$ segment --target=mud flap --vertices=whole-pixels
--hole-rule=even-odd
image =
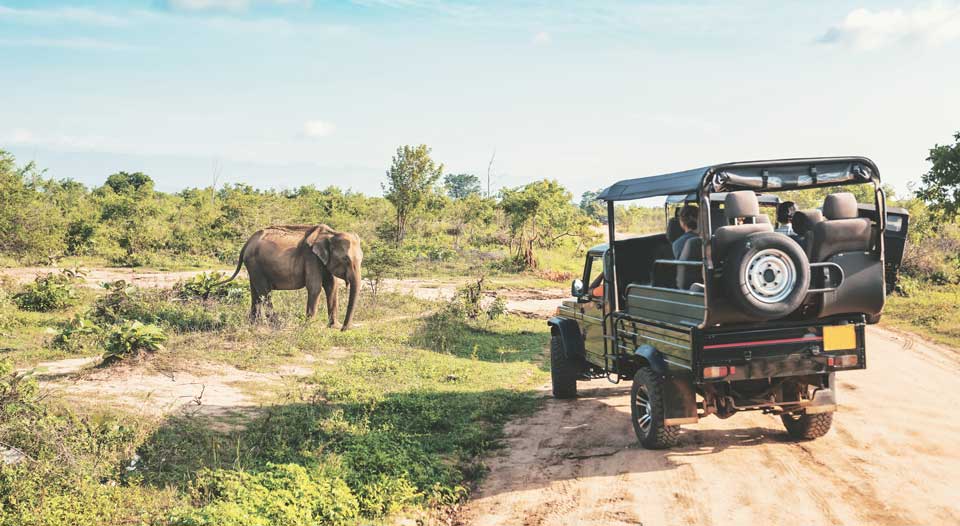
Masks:
[[[560,317],[551,317],[548,321],[548,325],[559,334],[563,349],[564,356],[569,360],[585,360],[585,352],[582,338],[578,324],[573,320]]]
[[[675,368],[671,368],[659,351],[648,343],[640,346],[634,351],[635,355],[642,357],[653,371],[664,378],[663,390],[664,406],[664,425],[670,425],[689,424],[698,422],[698,415],[693,377],[691,373]]]
[[[698,423],[698,413],[692,375],[688,374],[668,374],[663,385],[664,409],[664,425],[671,425]]]
[[[804,407],[806,414],[811,414],[833,412],[837,410],[836,394],[835,377],[835,373],[830,373],[828,377],[828,387],[819,389],[815,393],[813,399]]]

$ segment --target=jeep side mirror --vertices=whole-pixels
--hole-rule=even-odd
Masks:
[[[584,295],[583,287],[584,287],[582,280],[578,279],[574,279],[571,285],[571,295],[579,299]]]

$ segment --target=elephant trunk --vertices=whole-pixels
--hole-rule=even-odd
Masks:
[[[348,303],[344,321],[342,325],[342,330],[346,330],[350,328],[356,302],[361,285],[360,268],[356,268],[352,273],[348,282],[350,290]]]

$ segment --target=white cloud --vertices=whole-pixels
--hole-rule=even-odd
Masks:
[[[206,12],[216,11],[225,12],[242,12],[246,11],[255,4],[271,5],[278,6],[291,6],[310,7],[312,4],[312,0],[164,0],[162,3],[166,8],[177,11]]]
[[[533,36],[532,41],[533,45],[546,45],[550,43],[552,39],[550,33],[544,31],[540,31]]]
[[[865,8],[859,8],[851,11],[839,25],[830,28],[819,40],[824,43],[847,45],[859,49],[870,50],[897,44],[918,42],[932,46],[942,45],[950,41],[960,39],[960,4],[934,3],[927,7],[920,7],[909,10],[895,9],[872,11]]]
[[[313,138],[318,138],[328,136],[334,132],[336,128],[334,124],[330,122],[321,120],[311,120],[304,123],[303,128],[303,134],[308,137]]]
[[[124,50],[135,49],[135,47],[126,44],[90,38],[33,38],[11,39],[0,38],[0,46],[7,47],[31,47],[50,48],[73,49],[119,50]]]
[[[122,26],[128,22],[125,18],[85,8],[63,7],[48,9],[25,9],[0,6],[0,19],[11,19],[25,22],[38,23],[73,22],[106,26]]]

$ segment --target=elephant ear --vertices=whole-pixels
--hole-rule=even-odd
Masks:
[[[311,249],[314,254],[316,254],[323,264],[326,265],[329,263],[330,255],[330,237],[321,237],[312,244]]]

